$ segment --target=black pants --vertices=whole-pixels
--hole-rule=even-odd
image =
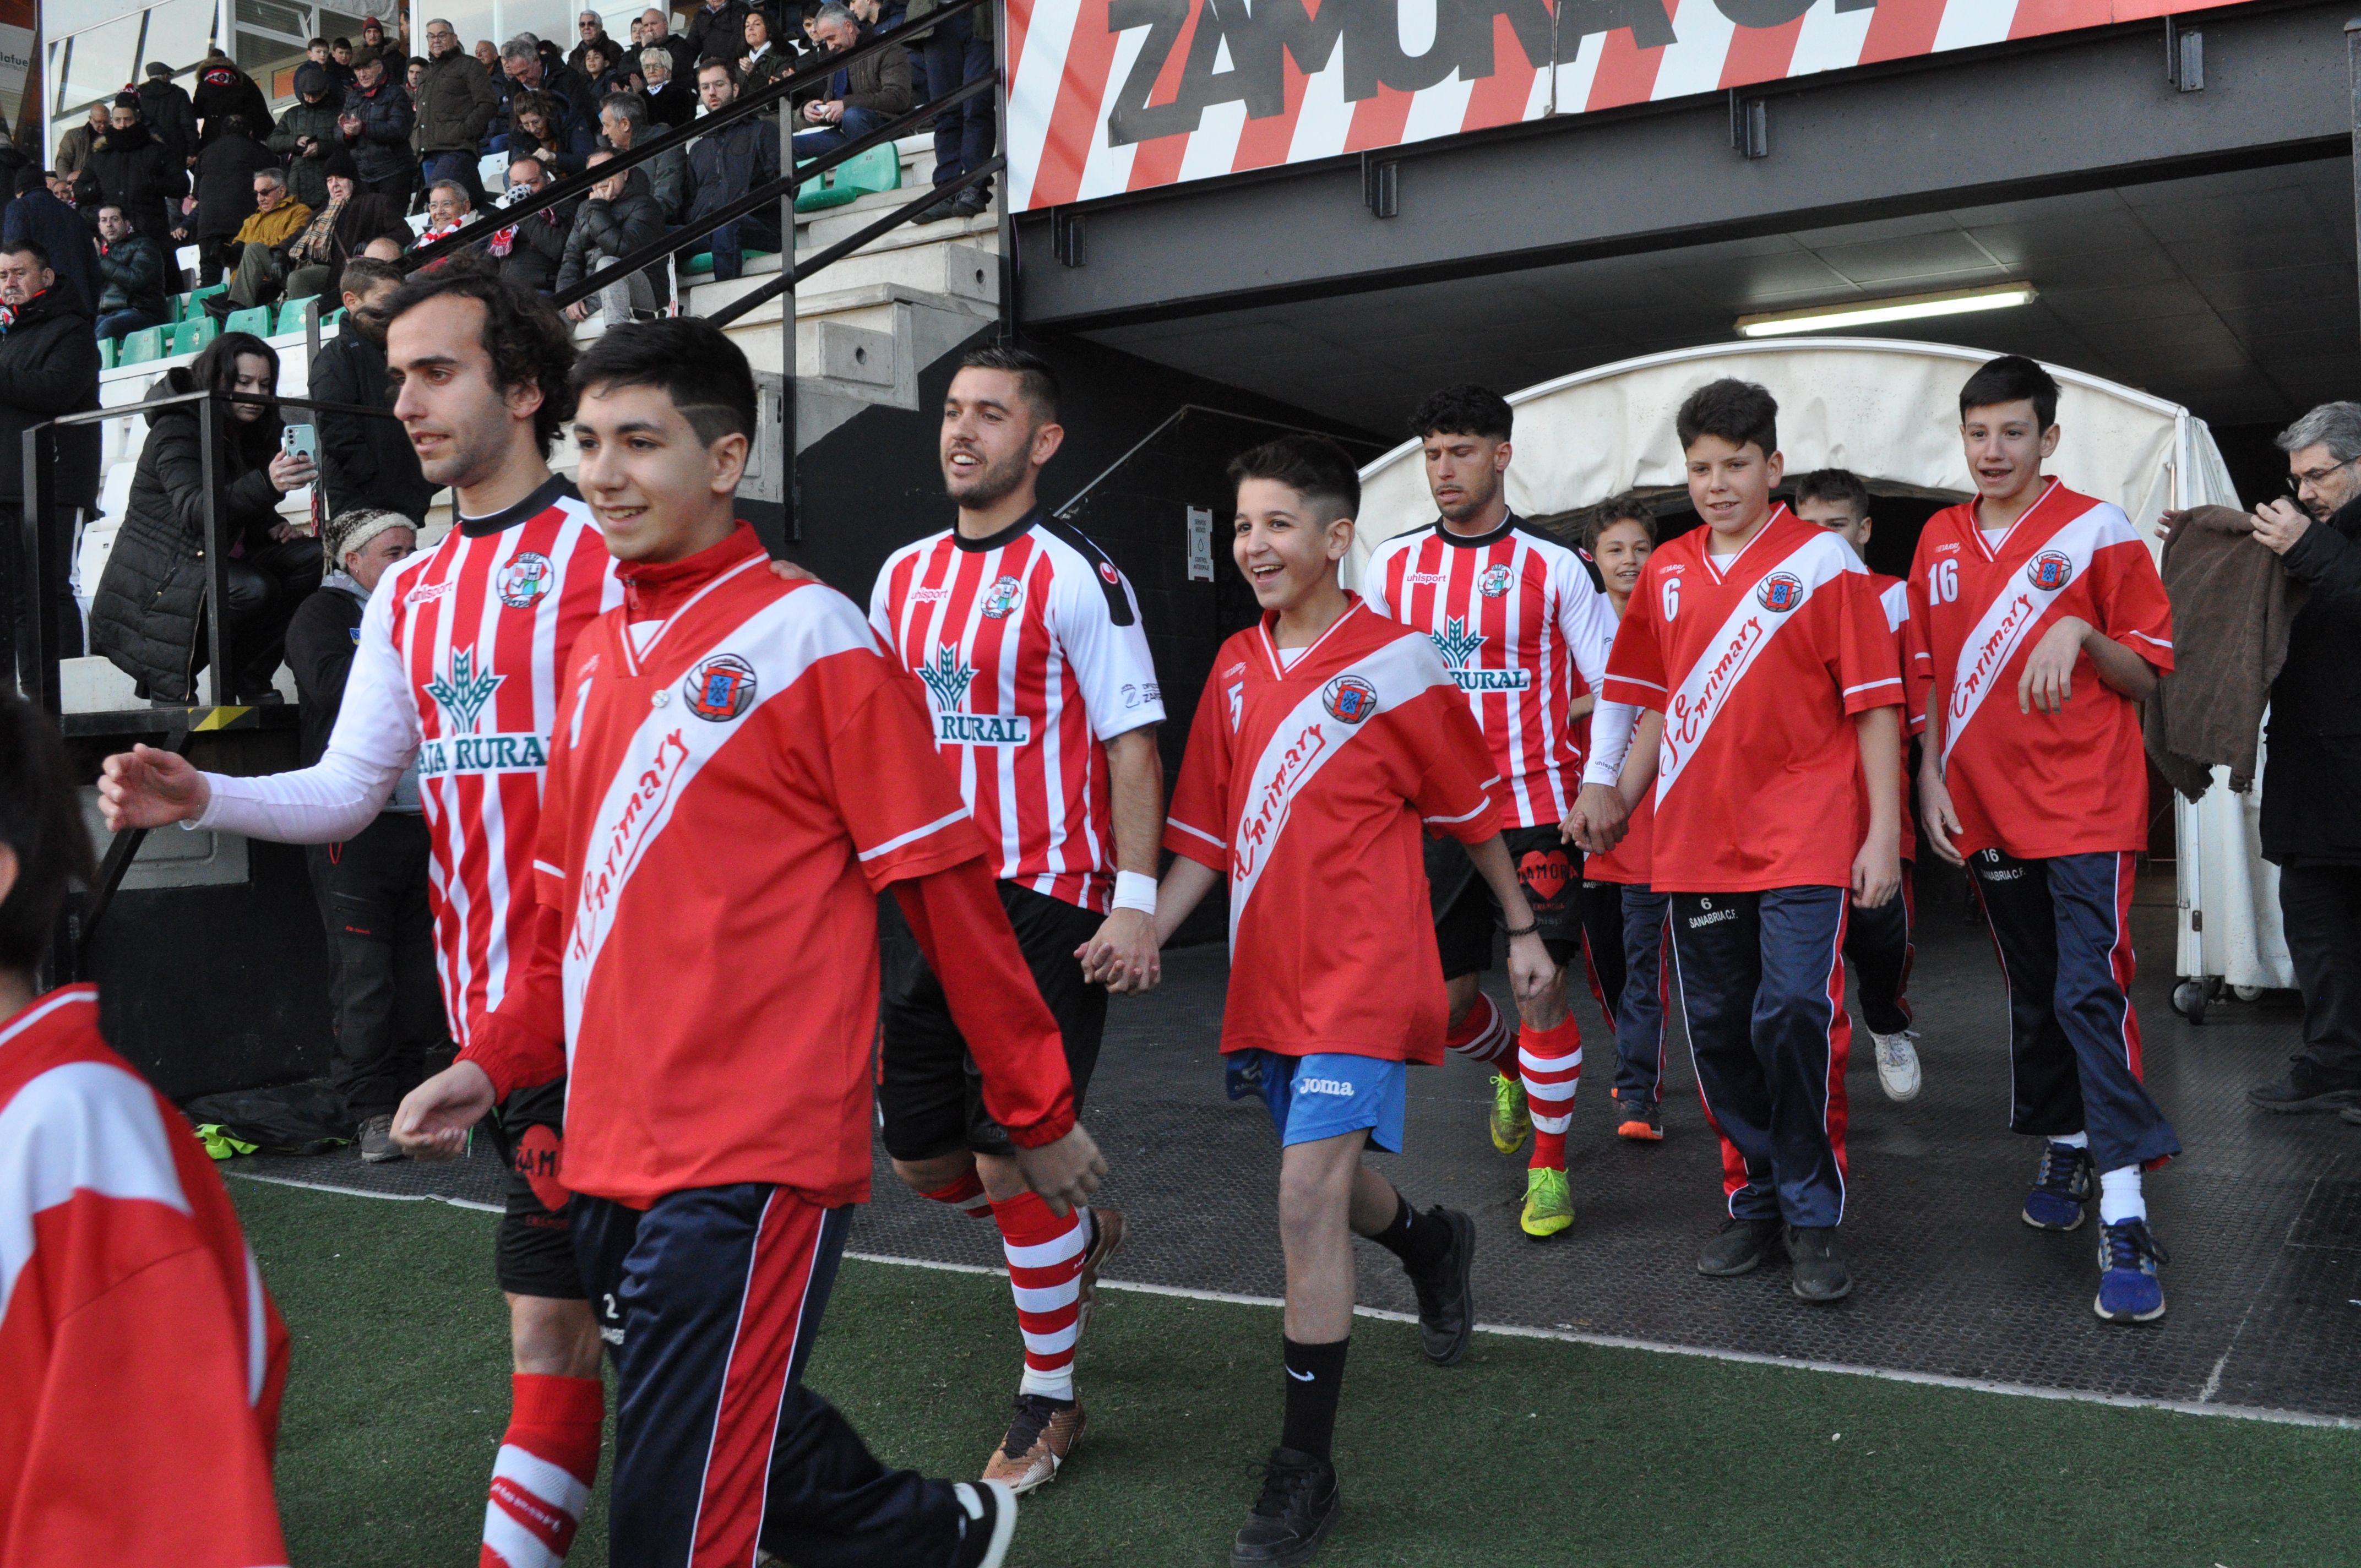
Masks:
[[[382,179],[358,181],[358,189],[365,193],[386,195],[392,199],[398,211],[407,212],[416,183],[417,172],[414,168],[405,167]]]
[[[948,184],[983,164],[992,155],[996,136],[994,95],[986,92],[939,114],[934,122],[937,161],[931,178],[937,185]],[[937,27],[921,43],[928,101],[944,97],[994,69],[993,45],[973,36],[972,15],[964,14]]]
[[[52,609],[59,621],[60,658],[80,657],[84,650],[81,611],[71,587],[71,555],[76,544],[78,509],[59,507],[43,545],[51,555],[51,577],[56,588]],[[18,604],[14,564],[22,557],[21,503],[0,505],[0,613],[13,632],[25,609]]]
[[[1905,861],[1899,891],[1885,905],[1873,908],[1852,907],[1849,915],[1845,955],[1857,978],[1859,1000],[1863,1022],[1873,1034],[1890,1036],[1905,1032],[1914,1017],[1905,993],[1915,953],[1912,933],[1915,923],[1915,894],[1912,864]]]
[[[2282,866],[2279,893],[2285,935],[2303,1006],[2303,1045],[2296,1059],[2309,1062],[2322,1076],[2341,1084],[2361,1085],[2361,865],[2296,861]]]
[[[283,658],[285,633],[299,603],[318,587],[324,572],[320,546],[316,539],[302,537],[248,551],[226,563],[226,604],[236,695],[250,697],[270,688],[272,676]],[[208,646],[201,638],[191,671],[202,670],[209,661]]]
[[[328,933],[335,1038],[330,1077],[355,1122],[394,1111],[403,1094],[422,1080],[426,1055],[447,1042],[447,1025],[437,980],[428,893],[429,839],[420,815],[390,810],[344,843],[308,846],[306,858]]]

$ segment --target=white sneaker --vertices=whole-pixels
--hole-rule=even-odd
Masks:
[[[1915,1046],[1916,1032],[1907,1030],[1886,1036],[1871,1031],[1879,1079],[1885,1095],[1894,1102],[1908,1102],[1921,1091],[1921,1069]]]

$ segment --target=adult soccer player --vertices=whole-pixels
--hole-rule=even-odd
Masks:
[[[580,483],[623,579],[623,604],[585,630],[564,676],[534,872],[543,908],[533,961],[453,1065],[406,1100],[395,1133],[414,1150],[451,1152],[499,1094],[566,1076],[575,1253],[617,1346],[619,1404],[609,1553],[616,1563],[705,1568],[753,1563],[758,1548],[791,1563],[962,1568],[1002,1563],[1014,1525],[1014,1497],[1004,1487],[928,1480],[879,1464],[840,1414],[801,1384],[851,1212],[869,1191],[877,895],[891,887],[975,1047],[983,1093],[1031,1187],[1061,1210],[1085,1197],[1104,1168],[1075,1118],[1057,1027],[1033,991],[966,806],[938,764],[920,694],[882,652],[856,606],[822,584],[777,580],[733,503],[757,416],[752,371],[718,327],[686,317],[610,330],[574,373]],[[741,956],[773,949],[803,961],[748,966]]]
[[[1580,1028],[1567,1006],[1563,970],[1582,947],[1580,853],[1558,831],[1577,788],[1582,761],[1573,702],[1598,689],[1615,628],[1605,599],[1573,549],[1524,527],[1507,507],[1503,480],[1511,457],[1512,411],[1505,399],[1482,387],[1463,384],[1433,393],[1411,416],[1439,521],[1379,544],[1361,575],[1369,608],[1429,635],[1480,727],[1502,786],[1503,839],[1559,971],[1539,994],[1520,1003],[1517,1076],[1496,1072],[1491,1128],[1496,1149],[1514,1153],[1529,1122],[1533,1136],[1521,1228],[1536,1241],[1564,1233],[1575,1220],[1564,1152],[1582,1062]],[[1429,874],[1451,1010],[1446,1042],[1465,1055],[1478,1056],[1505,1033],[1478,988],[1504,911],[1454,840],[1430,845]]]
[[[1630,815],[1627,830],[1611,850],[1582,857],[1583,916],[1593,987],[1614,1031],[1617,1062],[1614,1094],[1618,1136],[1642,1143],[1662,1142],[1661,1088],[1666,971],[1663,952],[1668,898],[1650,886],[1653,795],[1642,795]],[[1586,531],[1587,548],[1612,615],[1619,624],[1656,542],[1656,521],[1635,497],[1613,499],[1590,520]],[[1594,692],[1575,704],[1587,714],[1598,701]],[[1572,822],[1561,826],[1571,842]]]
[[[1890,631],[1858,555],[1830,532],[1799,521],[1772,496],[1783,475],[1774,400],[1761,386],[1723,378],[1691,394],[1675,415],[1692,502],[1706,524],[1659,548],[1647,562],[1617,633],[1577,811],[1585,849],[1612,848],[1629,810],[1653,784],[1656,796],[1650,886],[1671,894],[1672,945],[1684,1012],[1707,1112],[1723,1140],[1727,1221],[1697,1266],[1707,1276],[1743,1275],[1785,1248],[1795,1293],[1808,1301],[1835,1301],[1852,1288],[1838,1236],[1846,1195],[1844,1070],[1850,1040],[1841,952],[1849,899],[1872,909],[1897,893],[1901,674]]]
[[[1982,366],[1960,391],[1962,439],[1978,498],[1928,520],[1910,575],[1913,646],[1931,681],[1919,793],[1929,847],[1949,863],[1968,862],[1996,944],[2009,998],[2015,1131],[2046,1140],[2023,1219],[2039,1230],[2071,1231],[2083,1223],[2096,1168],[2101,1225],[2096,1314],[2116,1323],[2155,1321],[2167,1310],[2158,1270],[2163,1256],[2147,1223],[2141,1169],[2179,1153],[2179,1137],[2143,1082],[2140,1034],[2129,994],[2135,960],[2128,924],[2136,855],[2147,843],[2147,788],[2139,705],[2172,664],[2170,606],[2147,548],[2120,508],[2071,491],[2040,471],[2059,441],[2057,382],[2034,360],[2009,355]]]
[[[1916,833],[1906,799],[1899,814],[1901,880],[1899,897],[1874,909],[1856,909],[1848,921],[1845,954],[1857,974],[1861,1015],[1872,1038],[1875,1066],[1881,1087],[1890,1100],[1906,1102],[1920,1092],[1922,1074],[1905,989],[1914,954]],[[1793,509],[1801,520],[1827,528],[1842,537],[1863,559],[1873,528],[1868,488],[1850,471],[1831,468],[1807,473],[1795,482]],[[1923,694],[1923,683],[1908,679],[1913,659],[1908,648],[1909,592],[1904,580],[1871,571],[1870,583],[1886,615],[1905,674],[1905,696]],[[1904,744],[1925,729],[1924,709],[1905,701]]]
[[[36,995],[36,972],[72,887],[91,883],[93,858],[64,747],[49,719],[13,693],[0,693],[0,1561],[30,1565],[148,1563],[243,1568],[287,1563],[273,1492],[272,1458],[290,1346],[221,1180],[179,1113],[104,1041],[96,987],[79,983]]]
[[[925,687],[939,756],[992,845],[1000,896],[1043,999],[1059,1021],[1077,1103],[1086,1094],[1104,1030],[1109,989],[1145,990],[1159,972],[1153,923],[1163,777],[1156,734],[1165,709],[1131,586],[1096,543],[1039,507],[1038,476],[1061,444],[1055,378],[1047,363],[1022,350],[989,346],[968,355],[946,393],[939,438],[945,488],[959,510],[955,525],[893,554],[875,580],[870,615],[879,637]],[[1026,1354],[1012,1420],[983,1474],[1023,1492],[1050,1480],[1082,1439],[1085,1417],[1075,1390],[1072,1364],[1101,1268],[1124,1240],[1123,1215],[1105,1206],[1060,1214],[1026,1189],[1007,1134],[982,1102],[972,1049],[930,964],[889,916],[881,1099],[884,1143],[904,1181],[925,1196],[994,1220],[1001,1234]]]
[[[1286,436],[1236,458],[1234,557],[1264,612],[1260,624],[1224,641],[1198,705],[1164,845],[1177,855],[1159,893],[1156,930],[1165,940],[1215,885],[1227,882],[1232,967],[1222,1037],[1234,1097],[1260,1092],[1282,1143],[1279,1215],[1286,1262],[1284,1423],[1259,1495],[1232,1547],[1233,1568],[1306,1563],[1333,1527],[1342,1506],[1331,1445],[1352,1320],[1355,1234],[1372,1239],[1400,1259],[1417,1292],[1423,1354],[1439,1365],[1458,1361],[1472,1333],[1473,1221],[1440,1205],[1420,1213],[1363,1158],[1365,1148],[1401,1149],[1408,1063],[1440,1063],[1446,994],[1425,891],[1421,839],[1426,827],[1458,839],[1509,916],[1510,975],[1520,1002],[1538,996],[1556,971],[1500,833],[1487,748],[1433,643],[1378,615],[1337,583],[1360,494],[1353,464],[1334,444],[1312,436]]]

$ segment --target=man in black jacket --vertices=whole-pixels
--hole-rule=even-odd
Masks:
[[[197,86],[192,99],[193,111],[200,124],[199,150],[209,145],[222,133],[225,120],[234,115],[241,119],[248,134],[258,141],[268,137],[274,126],[267,99],[255,81],[218,50],[207,58],[200,67]]]
[[[136,230],[169,246],[178,201],[188,192],[186,170],[150,134],[141,119],[140,101],[135,93],[119,93],[112,106],[110,131],[93,146],[89,165],[105,200],[121,204]]]
[[[758,115],[699,137],[689,148],[690,199],[688,215],[691,221],[741,200],[751,189],[779,178],[779,139],[775,126],[767,115]],[[780,247],[780,227],[772,212],[760,212],[719,227],[710,237],[714,280],[725,281],[743,276],[742,248],[752,247],[776,252]],[[706,60],[698,70],[698,92],[708,115],[719,112],[734,100],[737,92],[734,67],[721,60]]]
[[[104,281],[96,303],[95,334],[102,339],[118,338],[130,332],[163,324],[167,318],[162,253],[153,240],[133,230],[119,206],[107,203],[99,210],[101,241],[95,261]],[[77,239],[81,232],[78,221],[68,212],[64,215]]]
[[[37,170],[27,167],[16,175],[16,195],[0,222],[0,238],[9,241],[32,240],[43,246],[54,271],[79,291],[85,305],[96,305],[104,287],[93,228],[104,201],[95,197],[87,226],[82,214],[58,199]]]
[[[418,164],[410,144],[416,114],[407,89],[392,78],[387,60],[366,47],[355,56],[356,82],[342,104],[338,126],[356,165],[358,181],[364,193],[386,197],[405,213],[417,179]]]
[[[198,126],[192,96],[172,80],[172,69],[162,61],[150,61],[145,68],[146,80],[137,89],[150,132],[184,168],[192,166],[198,147]]]
[[[249,133],[242,115],[225,115],[201,152],[195,174],[197,203],[181,241],[192,237],[200,252],[200,281],[208,286],[220,280],[231,239],[258,208],[253,181],[256,172],[278,167],[271,154]]]
[[[46,251],[35,241],[0,248],[0,527],[14,532],[21,527],[23,486],[22,450],[24,430],[66,413],[95,411],[98,407],[99,356],[88,307],[69,288],[60,289]],[[81,519],[98,496],[100,430],[93,422],[58,433],[51,527],[47,543],[52,554],[51,579],[62,590],[56,603],[65,656],[79,656],[82,647],[81,617],[72,591],[73,559]],[[15,584],[0,582],[0,600],[11,620],[17,612]]]
[[[290,247],[288,258],[294,269],[287,276],[286,291],[291,300],[318,295],[335,296],[342,292],[341,272],[346,264],[362,255],[372,239],[390,239],[397,248],[406,247],[413,236],[395,199],[363,190],[350,152],[338,148],[323,162],[328,203]],[[323,311],[335,309],[333,302],[324,302]]]
[[[598,181],[574,218],[555,289],[560,292],[655,240],[664,230],[664,214],[650,191],[644,166]],[[668,299],[661,269],[651,267],[608,282],[597,296],[608,326],[625,324],[637,316],[651,314]],[[570,321],[588,320],[594,305],[586,298],[566,308]],[[590,156],[592,170],[616,155],[603,149]]]
[[[2361,403],[2337,402],[2316,407],[2276,439],[2289,457],[2291,488],[2301,506],[2275,499],[2257,512],[2255,536],[2310,593],[2292,623],[2285,663],[2272,687],[2260,812],[2262,854],[2280,867],[2279,898],[2286,938],[2304,1008],[2303,1040],[2286,1080],[2250,1090],[2252,1103],[2274,1112],[2340,1111],[2361,1124]]]
[[[501,277],[536,293],[549,293],[566,250],[567,230],[579,203],[563,202],[493,232],[482,244],[486,254],[497,261]],[[504,202],[521,202],[548,188],[550,179],[538,159],[521,158],[510,165]]]
[[[321,411],[317,415],[323,511],[330,516],[358,506],[381,506],[423,521],[438,489],[427,481],[401,424],[391,417],[377,418]],[[392,400],[384,352],[386,307],[401,280],[401,269],[394,263],[359,256],[344,264],[342,303],[347,314],[335,337],[324,344],[311,368],[310,390],[318,400],[390,411]]]

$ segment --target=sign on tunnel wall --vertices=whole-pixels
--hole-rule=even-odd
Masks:
[[[1536,119],[1702,93],[1863,64],[2219,6],[2229,0],[1008,0],[1010,196],[1016,209],[1036,208]]]

